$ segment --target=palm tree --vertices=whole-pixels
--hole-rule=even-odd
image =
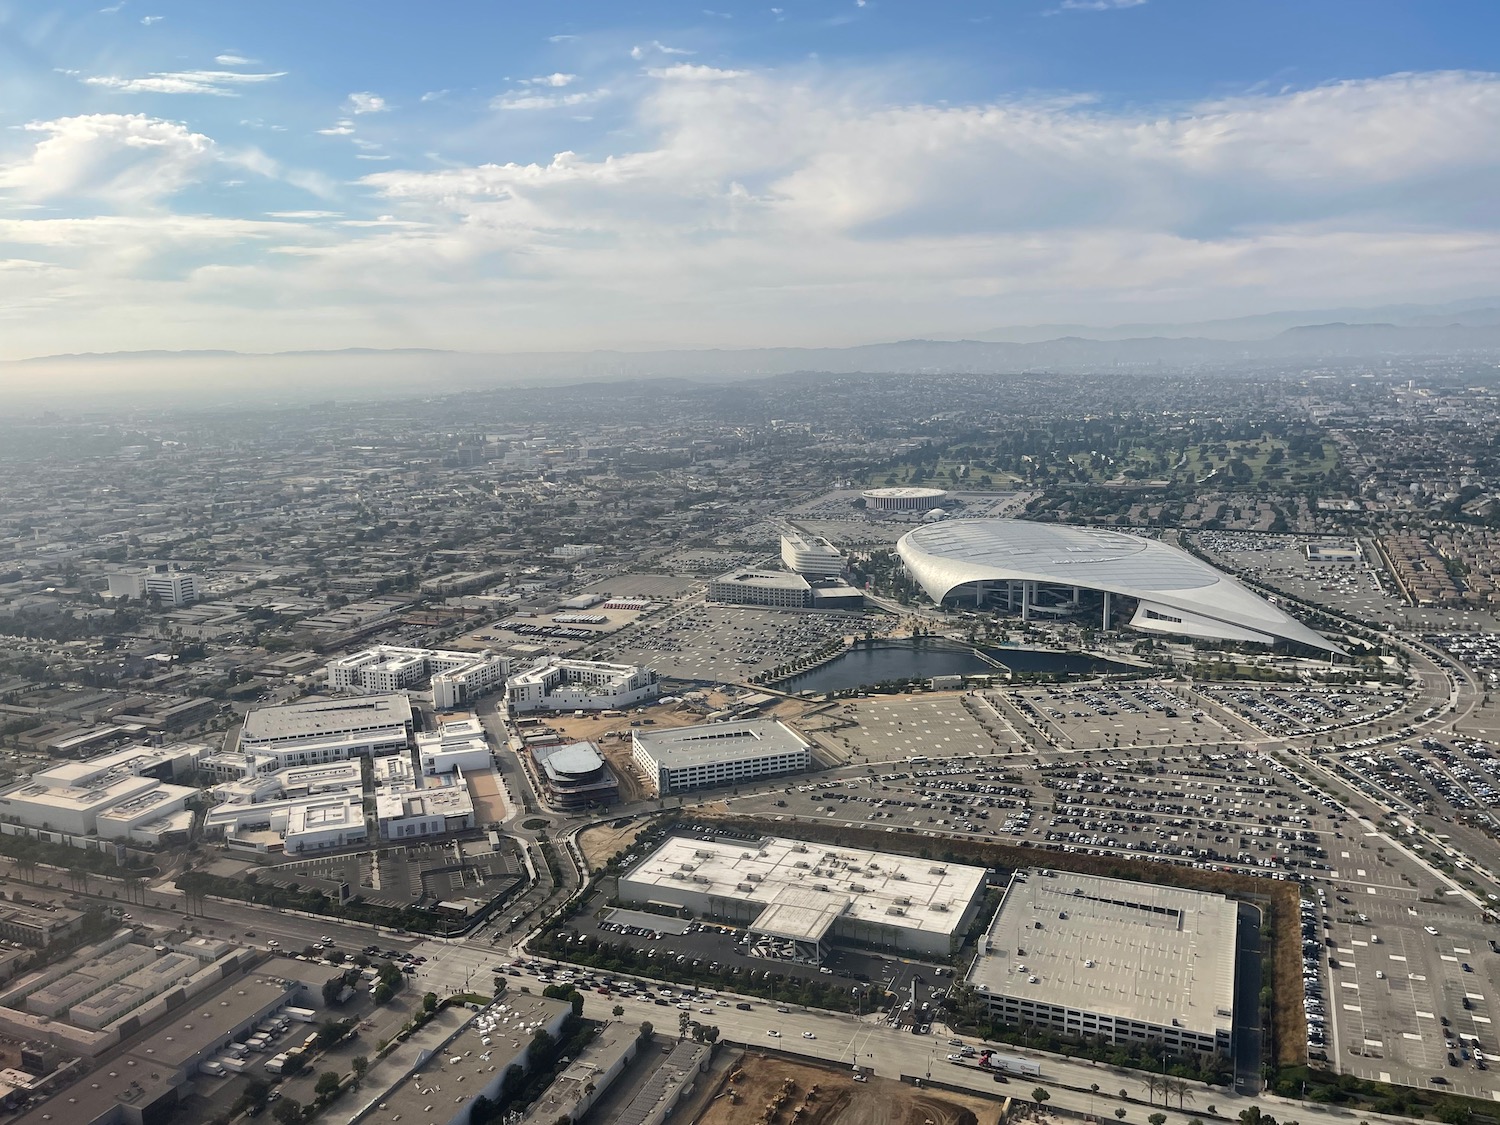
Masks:
[[[1163,1079],[1155,1074],[1147,1074],[1143,1080],[1143,1083],[1146,1088],[1148,1095],[1148,1104],[1154,1104],[1154,1096],[1158,1091],[1162,1089]]]
[[[1179,1110],[1183,1109],[1184,1100],[1193,1100],[1191,1084],[1183,1079],[1175,1078],[1168,1078],[1164,1090],[1164,1102],[1167,1095],[1175,1095],[1179,1102]]]

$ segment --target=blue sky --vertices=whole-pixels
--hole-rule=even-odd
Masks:
[[[1489,0],[947,0],[781,0],[781,4],[191,2],[0,0],[0,357],[142,348],[276,349],[414,346],[491,350],[843,344],[1043,322],[1179,321],[1301,307],[1454,299],[1499,291],[1500,6]]]

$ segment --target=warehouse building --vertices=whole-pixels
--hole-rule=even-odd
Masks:
[[[753,841],[721,837],[701,839],[672,835],[618,881],[621,902],[675,907],[699,917],[727,920],[746,926],[772,956],[818,964],[834,942],[917,955],[947,956],[957,950],[982,901],[986,880],[985,868],[934,862],[907,856],[768,837]]]
[[[632,731],[632,759],[649,785],[660,795],[735,784],[769,776],[805,771],[813,765],[809,742],[778,720],[744,720],[694,725],[682,728],[646,731],[637,728]]]
[[[1157,1042],[1176,1052],[1231,1053],[1237,937],[1237,906],[1222,895],[1065,872],[1030,869],[1015,872],[967,978],[997,1021],[1043,1027],[1059,1035],[1125,1044]]]

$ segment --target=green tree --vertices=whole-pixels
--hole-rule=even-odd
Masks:
[[[1050,1100],[1050,1094],[1045,1088],[1038,1086],[1032,1092],[1032,1100],[1039,1105],[1043,1105]]]
[[[618,1019],[624,1015],[625,1010],[622,1005],[616,1004],[612,1009],[612,1016]]]
[[[1127,1110],[1123,1108],[1118,1108],[1114,1112],[1114,1114],[1119,1120],[1123,1121],[1127,1114]]]
[[[318,1096],[326,1099],[338,1091],[341,1082],[339,1074],[334,1071],[325,1071],[320,1074],[315,1085],[315,1092]]]
[[[1149,1125],[1165,1125],[1167,1118],[1166,1114],[1159,1112],[1151,1114],[1148,1118]]]
[[[369,1062],[366,1056],[355,1056],[351,1061],[351,1065],[352,1071],[356,1080],[362,1080],[368,1070]]]
[[[302,1120],[304,1111],[300,1102],[290,1098],[283,1098],[277,1103],[273,1113],[274,1119],[281,1125],[295,1125]]]
[[[432,992],[429,992],[424,995],[422,1003],[423,1010],[429,1014],[435,1011],[438,1006],[439,1000],[436,994]]]

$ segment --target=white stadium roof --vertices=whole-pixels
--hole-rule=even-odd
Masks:
[[[1020,581],[1106,592],[1136,599],[1139,605],[1131,626],[1146,631],[1198,637],[1270,643],[1285,640],[1326,650],[1341,651],[1337,646],[1215,568],[1166,543],[1118,531],[1004,519],[951,520],[919,528],[902,537],[896,548],[910,575],[938,603],[962,586]]]

